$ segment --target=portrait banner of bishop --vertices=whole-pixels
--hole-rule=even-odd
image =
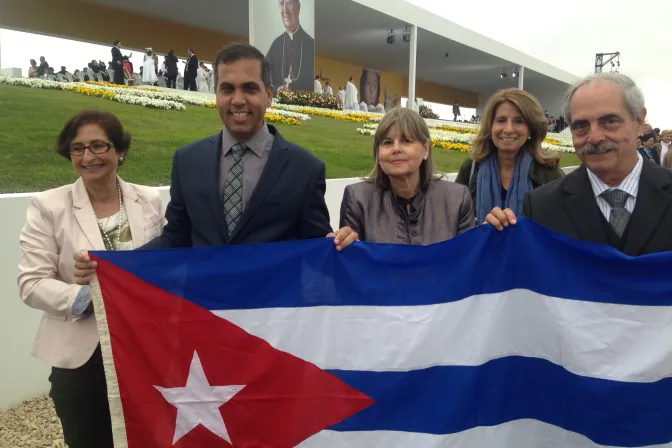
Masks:
[[[301,90],[312,91],[314,87],[315,47],[315,9],[314,0],[250,0],[251,9],[250,20],[250,42],[266,55],[271,68],[271,82],[275,91],[288,89],[294,91]]]

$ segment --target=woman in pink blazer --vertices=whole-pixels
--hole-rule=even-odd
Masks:
[[[33,356],[52,366],[50,395],[62,424],[65,441],[70,448],[105,448],[113,446],[106,382],[97,329],[88,286],[77,285],[72,261],[75,253],[82,250],[129,250],[139,247],[160,234],[164,223],[161,201],[157,190],[125,182],[117,176],[118,167],[124,163],[132,140],[114,114],[98,111],[83,111],[69,120],[58,137],[57,152],[69,160],[79,177],[75,183],[39,193],[29,203],[25,225],[20,235],[21,255],[18,282],[21,299],[29,306],[44,312],[33,347]]]

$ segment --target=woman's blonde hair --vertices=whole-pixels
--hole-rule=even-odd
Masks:
[[[659,137],[661,141],[662,140],[667,137],[668,137],[672,138],[672,130],[664,130],[660,133]]]
[[[535,160],[540,164],[546,166],[556,166],[559,161],[559,156],[551,151],[546,150],[542,148],[542,143],[546,137],[549,122],[543,111],[541,106],[537,99],[526,91],[515,88],[499,90],[491,97],[486,105],[480,129],[472,144],[472,159],[476,162],[481,162],[498,150],[491,138],[493,124],[497,108],[503,103],[508,102],[515,106],[521,114],[530,131],[530,138],[521,149],[529,151]]]
[[[383,116],[374,136],[373,149],[373,155],[375,164],[372,171],[364,180],[382,188],[389,188],[389,178],[383,171],[380,166],[379,159],[379,148],[382,142],[394,127],[398,128],[399,132],[407,139],[429,145],[427,159],[422,161],[419,169],[420,173],[421,189],[426,190],[432,182],[443,177],[434,171],[432,160],[432,144],[429,129],[423,118],[416,112],[410,109],[398,107],[391,110]]]

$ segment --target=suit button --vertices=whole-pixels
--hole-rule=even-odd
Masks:
[[[412,230],[411,233],[412,236],[417,237],[419,233],[417,230]]]

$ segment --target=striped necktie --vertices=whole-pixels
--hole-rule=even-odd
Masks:
[[[611,207],[609,218],[609,222],[618,237],[621,238],[629,221],[631,214],[625,207],[626,202],[629,195],[627,192],[619,189],[611,189],[603,192],[601,195],[609,204]]]
[[[223,198],[223,209],[229,236],[232,235],[237,223],[242,215],[243,211],[243,156],[247,148],[244,144],[238,143],[231,148],[232,156],[232,161],[226,176]]]

